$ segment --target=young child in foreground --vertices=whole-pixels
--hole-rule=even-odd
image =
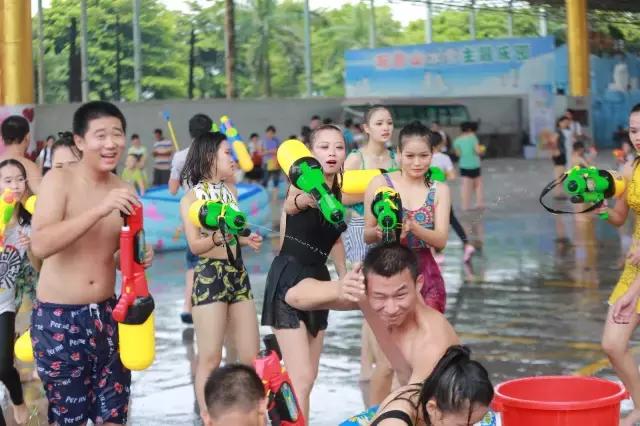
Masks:
[[[206,382],[204,392],[207,409],[204,418],[204,426],[232,425],[253,426],[264,426],[267,413],[266,405],[267,400],[263,383],[253,368],[240,364],[229,364],[214,370]]]

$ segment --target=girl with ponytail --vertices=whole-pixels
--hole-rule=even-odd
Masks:
[[[440,360],[428,378],[422,383],[409,385],[401,388],[388,397],[371,425],[376,426],[448,426],[473,425],[481,421],[487,413],[494,394],[493,387],[486,370],[479,362],[470,359],[470,352],[465,346],[451,346]]]

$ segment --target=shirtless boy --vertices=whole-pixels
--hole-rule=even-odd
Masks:
[[[0,157],[0,162],[9,159],[14,159],[20,162],[26,170],[29,187],[33,193],[37,193],[42,176],[40,167],[35,163],[27,158],[25,155],[30,143],[30,129],[29,122],[22,116],[15,115],[7,117],[2,123],[1,128],[1,133],[5,147],[5,151]]]
[[[74,114],[73,123],[74,140],[83,155],[79,163],[51,170],[43,181],[32,223],[32,251],[37,257],[45,259],[40,275],[32,316],[32,337],[38,373],[41,379],[49,402],[48,419],[50,424],[69,425],[83,425],[90,419],[97,424],[126,424],[130,389],[131,373],[122,364],[119,357],[117,325],[111,314],[116,301],[115,290],[116,253],[119,245],[119,232],[123,222],[120,213],[129,214],[138,201],[132,188],[111,172],[116,166],[125,145],[126,121],[120,110],[111,103],[96,101],[82,105]],[[152,253],[148,250],[145,263],[150,264]]]
[[[424,282],[423,276],[418,274],[418,268],[416,256],[411,250],[398,243],[374,246],[367,254],[361,268],[358,264],[341,281],[323,282],[308,278],[287,292],[286,302],[298,309],[356,309],[360,306],[383,351],[396,372],[401,384],[421,382],[428,377],[434,367],[450,346],[459,344],[459,340],[453,328],[442,314],[421,302],[419,291]]]

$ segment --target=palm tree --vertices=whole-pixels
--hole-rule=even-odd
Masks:
[[[238,24],[237,34],[244,38],[238,43],[245,46],[246,58],[259,89],[255,91],[266,97],[271,97],[273,93],[272,89],[271,50],[275,48],[286,53],[290,76],[292,82],[296,81],[303,72],[304,68],[302,54],[303,49],[302,36],[302,6],[298,5],[277,4],[276,0],[249,0],[246,9],[247,13]]]
[[[225,24],[224,28],[225,36],[225,63],[226,85],[226,98],[231,100],[235,95],[234,78],[235,56],[235,33],[234,0],[225,0]]]

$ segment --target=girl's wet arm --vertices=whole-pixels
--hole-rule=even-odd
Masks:
[[[181,214],[186,238],[190,249],[193,254],[198,256],[203,254],[215,247],[213,236],[208,235],[204,236],[200,233],[200,228],[193,224],[189,218],[189,208],[196,199],[195,195],[192,190],[181,199],[180,206]]]

